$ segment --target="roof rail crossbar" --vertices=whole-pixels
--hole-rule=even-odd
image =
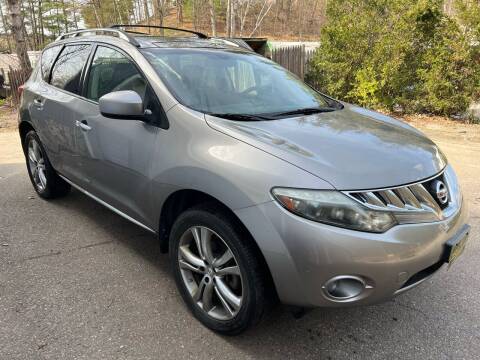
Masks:
[[[115,24],[117,25],[113,25],[110,27],[114,29],[123,28],[149,28],[162,29],[179,31],[188,33],[193,34],[197,36],[202,39],[207,39],[209,38],[206,34],[199,32],[180,28],[170,27],[151,25],[133,25],[119,24]]]
[[[105,33],[111,33],[112,35],[127,41],[131,43],[132,45],[136,46],[140,46],[138,42],[129,34],[119,29],[107,28],[95,28],[91,29],[83,29],[70,32],[61,35],[57,37],[55,41],[59,41],[68,38],[80,36],[81,34],[88,33],[98,33],[98,35],[105,35]]]

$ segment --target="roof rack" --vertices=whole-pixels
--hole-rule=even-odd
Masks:
[[[109,28],[95,28],[91,29],[83,29],[70,32],[61,35],[57,37],[55,41],[59,41],[67,38],[71,38],[79,36],[86,33],[93,33],[96,35],[108,35],[109,32],[112,35],[127,41],[133,45],[139,47],[139,43],[130,35],[126,32],[119,29]]]
[[[162,29],[179,31],[188,33],[193,34],[197,36],[202,39],[207,39],[210,37],[205,34],[200,32],[179,28],[151,25],[131,25],[121,24],[117,24],[111,26],[112,29],[125,28],[147,28]],[[129,32],[127,29],[125,32]],[[144,34],[147,35],[149,34]]]

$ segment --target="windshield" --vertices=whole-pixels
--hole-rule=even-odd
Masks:
[[[156,70],[162,80],[179,102],[188,107],[201,112],[212,114],[245,115],[278,114],[298,111],[299,109],[338,108],[340,104],[321,95],[305,84],[294,75],[274,62],[253,53],[199,49],[144,49],[143,53]]]

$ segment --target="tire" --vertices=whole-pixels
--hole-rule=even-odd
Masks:
[[[170,235],[170,256],[176,283],[183,299],[194,316],[204,325],[212,330],[225,335],[236,335],[246,330],[259,322],[267,309],[271,299],[269,276],[266,268],[252,239],[236,222],[226,211],[214,205],[197,207],[188,210],[181,214],[175,222]],[[204,245],[208,236],[210,230],[210,262],[207,256],[208,252],[203,247],[205,267],[203,273],[200,265],[195,263],[195,267],[200,273],[185,267],[185,262],[191,265],[186,256],[195,255],[198,259],[203,257],[198,250],[194,234],[195,230]],[[234,309],[237,304],[230,297],[224,296],[226,284],[234,295],[241,298],[239,309]],[[202,295],[199,301],[193,300],[203,281],[204,286]],[[234,255],[226,264],[220,265],[227,257],[227,249]],[[211,300],[203,296],[211,293]],[[239,272],[239,275],[229,273]],[[207,291],[209,283],[211,290]],[[234,312],[229,312],[228,307]]]
[[[36,132],[32,130],[33,131],[28,132],[24,139],[24,152],[26,160],[27,169],[30,179],[35,190],[39,196],[45,199],[51,199],[65,196],[69,193],[71,186],[61,178],[58,175],[53,168],[47,156],[44,148]],[[31,151],[34,153],[32,157]]]

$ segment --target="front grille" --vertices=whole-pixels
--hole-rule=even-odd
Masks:
[[[445,209],[449,215],[456,204],[452,200],[454,197],[452,193],[453,187],[449,186],[448,180],[444,173],[441,173],[432,178],[413,184],[402,186],[376,190],[364,191],[349,191],[345,192],[348,196],[361,203],[370,209],[395,212],[403,223],[413,222],[414,218],[411,216],[416,216],[415,221],[437,221],[446,218]],[[436,196],[434,186],[438,180],[444,183],[448,191],[448,198],[447,202],[443,204]]]

